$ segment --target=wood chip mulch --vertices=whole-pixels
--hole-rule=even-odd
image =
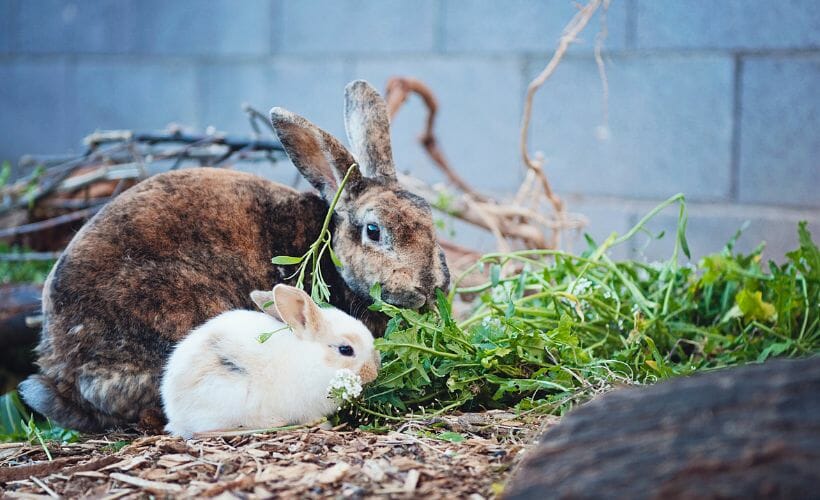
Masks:
[[[0,497],[17,498],[79,497],[84,496],[109,499],[158,497],[191,498],[209,497],[230,498],[373,498],[494,498],[501,492],[505,480],[539,432],[556,421],[555,417],[533,416],[518,418],[508,412],[491,412],[455,415],[406,423],[384,434],[338,428],[313,427],[275,433],[212,438],[188,441],[164,435],[110,434],[103,436],[83,436],[83,442],[63,445],[48,444],[53,460],[48,460],[42,447],[27,443],[0,444]]]

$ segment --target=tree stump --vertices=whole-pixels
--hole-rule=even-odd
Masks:
[[[504,495],[509,499],[577,498],[818,498],[820,494],[820,356],[801,360],[779,360],[672,380],[647,387],[623,389],[606,394],[575,410],[544,434],[509,482]]]

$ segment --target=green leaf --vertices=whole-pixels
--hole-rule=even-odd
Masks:
[[[270,261],[276,265],[292,265],[301,263],[305,256],[298,257],[286,256],[276,256]]]
[[[270,339],[273,335],[282,331],[290,330],[290,326],[286,325],[278,329],[268,332],[264,332],[258,335],[256,339],[259,343],[263,343]]]
[[[342,268],[344,267],[341,261],[333,249],[329,244],[328,248],[330,255],[332,261],[337,268]]]
[[[369,293],[370,297],[374,300],[374,302],[378,303],[382,302],[381,295],[381,290],[382,290],[380,282],[375,282],[370,288]]]
[[[436,291],[437,302],[439,313],[445,326],[448,326],[453,324],[450,307],[448,303],[447,297],[441,290],[437,288]]]
[[[507,307],[505,311],[505,317],[506,319],[510,319],[515,313],[515,305],[514,301],[510,299],[507,303]]]
[[[784,342],[774,343],[766,347],[757,358],[757,362],[762,362],[769,358],[769,357],[778,356],[787,351],[793,344],[789,340]]]
[[[799,249],[786,254],[788,258],[812,280],[816,280],[820,281],[820,251],[815,243],[813,242],[811,234],[807,228],[807,221],[800,221],[798,227]]]
[[[720,254],[713,254],[702,258],[699,265],[705,271],[700,281],[702,285],[708,285],[716,283],[721,278],[725,271],[727,266],[727,258]]]
[[[461,434],[456,432],[447,431],[441,433],[436,436],[437,439],[454,443],[461,443],[467,439]]]
[[[488,375],[486,381],[498,385],[498,390],[491,396],[495,400],[500,400],[507,392],[514,393],[530,392],[537,390],[568,392],[570,389],[562,385],[548,380],[528,379],[519,379],[505,378],[496,376]]]
[[[2,166],[0,169],[0,187],[5,186],[9,179],[11,174],[11,165],[9,161],[3,161]]]
[[[491,264],[490,270],[491,286],[494,287],[498,285],[500,280],[500,273],[501,267],[498,263]]]
[[[125,440],[120,440],[108,445],[108,447],[112,452],[116,453],[120,451],[121,449],[130,444],[131,444],[131,441]]]
[[[739,291],[735,298],[736,303],[743,314],[744,319],[748,321],[756,320],[769,322],[774,320],[776,313],[774,305],[763,300],[761,291],[757,291],[751,292],[744,288]]]
[[[31,417],[20,400],[16,391],[12,391],[0,397],[0,442],[4,441],[12,441],[21,439],[25,437],[24,426],[20,426],[20,422],[27,420]]]
[[[682,250],[687,258],[691,258],[690,252],[687,241],[686,236],[686,228],[688,217],[686,212],[686,208],[685,204],[681,203],[680,206],[678,223],[677,228],[677,237]]]

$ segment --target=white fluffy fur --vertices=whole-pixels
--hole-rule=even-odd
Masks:
[[[359,338],[353,372],[366,363],[374,363],[373,336],[361,322],[337,309],[320,309],[325,324],[332,330],[321,332],[317,341],[302,339],[288,329],[275,333],[263,344],[256,339],[260,334],[283,328],[283,323],[262,312],[236,310],[223,313],[195,329],[177,345],[167,364],[161,386],[163,405],[169,422],[165,431],[188,438],[198,432],[240,428],[267,428],[288,424],[307,423],[333,413],[339,403],[326,396],[329,382],[343,362],[350,363],[352,359],[335,356],[331,345],[335,333],[345,333]],[[239,368],[233,369],[222,360],[226,360]],[[310,331],[303,337],[312,337]]]

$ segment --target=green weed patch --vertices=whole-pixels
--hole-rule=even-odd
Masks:
[[[734,250],[737,233],[720,253],[707,256],[694,265],[679,265],[679,254],[688,255],[684,196],[676,195],[655,209],[622,238],[614,235],[600,245],[588,239],[588,249],[578,256],[550,249],[486,255],[469,271],[489,270],[490,279],[481,286],[459,290],[459,278],[449,295],[439,294],[437,310],[424,313],[399,309],[380,300],[378,286],[371,290],[376,302],[373,308],[391,316],[385,337],[376,341],[384,362],[378,379],[366,388],[363,398],[345,409],[343,418],[370,425],[456,409],[510,408],[559,414],[596,394],[624,384],[643,384],[704,370],[761,361],[774,356],[805,356],[820,350],[820,252],[803,222],[798,227],[800,247],[787,255],[785,264],[761,263],[762,245],[746,256]],[[678,203],[680,214],[674,254],[667,261],[648,264],[630,260],[614,262],[607,250],[630,239],[661,209]],[[452,315],[453,299],[459,291],[476,294],[469,317],[460,321]]]

